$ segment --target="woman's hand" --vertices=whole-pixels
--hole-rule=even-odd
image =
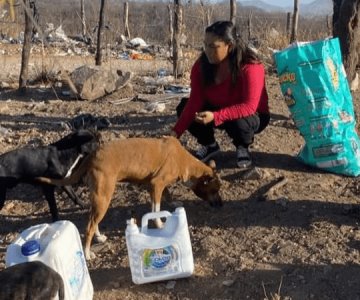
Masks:
[[[214,116],[213,112],[209,111],[206,111],[202,112],[196,113],[195,117],[195,121],[197,122],[205,125],[213,121],[214,120]]]

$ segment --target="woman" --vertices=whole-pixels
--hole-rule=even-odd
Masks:
[[[172,135],[179,137],[187,130],[195,137],[201,146],[195,155],[201,160],[205,162],[218,153],[220,149],[214,137],[214,128],[224,129],[231,139],[237,150],[237,167],[242,168],[248,168],[253,164],[248,148],[253,143],[255,134],[260,132],[268,125],[270,118],[268,103],[268,97],[265,85],[265,71],[255,52],[248,47],[237,37],[235,25],[228,21],[218,21],[206,28],[203,52],[192,68],[191,75],[191,91],[189,99],[183,98],[177,108],[177,114],[179,118],[172,130]]]

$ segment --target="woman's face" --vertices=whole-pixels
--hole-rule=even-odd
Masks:
[[[205,33],[204,47],[204,51],[211,65],[212,64],[218,64],[225,60],[226,59],[231,48],[231,44],[227,43],[226,43],[217,36],[212,33]]]

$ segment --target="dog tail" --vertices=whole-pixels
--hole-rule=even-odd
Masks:
[[[38,182],[60,186],[72,185],[75,184],[80,181],[80,179],[84,176],[88,169],[94,154],[92,154],[87,156],[83,159],[78,167],[70,176],[59,179],[54,178],[42,177],[37,177],[34,179]]]

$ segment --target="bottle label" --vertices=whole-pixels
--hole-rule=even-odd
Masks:
[[[83,283],[84,283],[85,279],[85,277],[87,274],[86,269],[87,271],[86,262],[84,256],[82,252],[83,251],[77,251],[74,257],[73,256],[73,261],[71,262],[68,270],[69,274],[69,283],[72,291],[72,295],[76,298],[79,294]]]
[[[171,274],[178,273],[180,269],[179,252],[178,248],[174,245],[170,245],[162,248],[152,249],[144,249],[142,252],[142,269],[144,277],[149,277],[166,274]]]

